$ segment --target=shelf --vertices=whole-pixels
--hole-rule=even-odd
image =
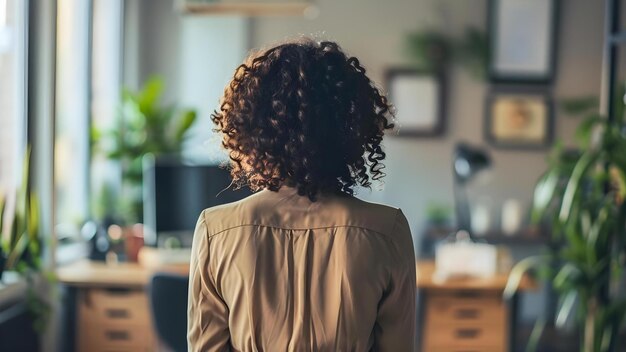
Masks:
[[[292,1],[256,2],[218,1],[210,3],[203,3],[188,1],[181,1],[179,8],[185,13],[200,15],[230,15],[235,14],[251,16],[304,16],[307,11],[314,6],[309,1]]]
[[[492,231],[482,235],[474,235],[474,240],[481,242],[485,242],[496,245],[547,245],[549,242],[549,237],[547,233],[529,229],[523,229],[517,233],[510,235],[506,235],[498,231]],[[435,241],[444,239],[455,231],[453,228],[433,228],[425,231],[425,236],[428,240]]]
[[[475,236],[476,240],[483,240],[489,244],[520,245],[548,245],[548,238],[544,235],[531,235],[520,233],[512,235],[494,234],[488,234],[484,236]]]

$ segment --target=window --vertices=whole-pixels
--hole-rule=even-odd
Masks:
[[[75,241],[83,223],[93,215],[93,208],[98,208],[98,196],[102,183],[111,177],[115,169],[100,157],[92,158],[90,147],[90,132],[93,126],[102,131],[112,128],[115,123],[120,94],[123,0],[64,0],[57,2],[57,55],[55,145],[55,188],[56,192],[55,217],[56,232],[60,243]]]
[[[87,219],[89,211],[88,188],[89,143],[90,89],[90,66],[91,0],[64,0],[57,3],[56,117],[55,126],[55,190],[56,198],[55,217],[56,232],[60,242],[77,234],[82,223]]]
[[[26,78],[27,22],[27,2],[22,0],[0,0],[0,189],[10,193],[20,184],[21,162],[24,154],[26,142]]]
[[[123,13],[123,0],[93,0],[92,78],[91,125],[99,131],[107,131],[116,127],[118,123],[118,109],[121,95],[122,77],[121,67],[122,63]],[[119,187],[121,182],[119,165],[115,162],[108,160],[103,153],[96,153],[92,151],[90,183],[91,205],[92,215],[98,220],[102,220],[107,214],[107,205],[105,193],[111,187]]]

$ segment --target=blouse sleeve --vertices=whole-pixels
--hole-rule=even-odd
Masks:
[[[416,267],[413,243],[409,225],[403,213],[399,209],[392,234],[395,252],[397,256],[392,265],[391,278],[390,283],[379,305],[375,333],[375,351],[415,351],[416,319]]]
[[[210,274],[209,265],[210,255],[208,234],[204,211],[198,220],[194,234],[190,266],[188,306],[188,351],[228,351],[230,335],[228,327],[228,307],[217,292],[214,281]]]

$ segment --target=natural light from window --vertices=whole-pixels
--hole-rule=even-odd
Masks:
[[[25,148],[26,126],[26,54],[26,14],[25,1],[19,0],[0,0],[0,192],[9,192],[14,189],[20,181],[20,167]]]

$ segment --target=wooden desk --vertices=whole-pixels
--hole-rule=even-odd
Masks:
[[[508,274],[499,274],[487,279],[472,278],[456,279],[441,282],[437,282],[433,277],[435,266],[433,261],[421,261],[416,264],[417,278],[417,285],[419,292],[420,328],[419,337],[421,352],[463,352],[467,351],[496,352],[511,351],[514,332],[514,323],[516,307],[516,299],[509,303],[503,300],[502,294],[508,280]],[[535,285],[528,277],[524,277],[520,285],[520,290],[532,289]]]
[[[149,269],[135,263],[123,263],[112,265],[87,261],[82,261],[57,269],[58,280],[75,291],[76,323],[75,350],[88,352],[107,351],[154,351],[157,345],[156,335],[153,331],[146,288],[154,271],[169,271],[184,274],[188,273],[188,265],[167,266]],[[502,293],[508,279],[508,274],[500,274],[488,279],[467,279],[438,282],[432,278],[435,268],[433,261],[421,261],[417,263],[417,287],[420,292],[420,318],[421,322],[420,341],[422,352],[507,351],[514,332],[511,322],[515,317],[515,302],[503,302]],[[521,291],[535,287],[530,278],[524,278],[520,286]]]
[[[59,268],[56,273],[60,282],[70,286],[81,287],[102,287],[133,288],[144,288],[149,282],[150,278],[155,271],[164,271],[173,272],[184,274],[188,274],[188,264],[174,265],[170,265],[153,268],[147,268],[137,263],[128,263],[124,262],[115,264],[107,264],[103,262],[95,262],[87,260],[82,260],[75,263],[65,266]]]
[[[148,269],[136,263],[124,263],[109,265],[103,263],[84,260],[59,268],[56,273],[60,282],[70,289],[70,297],[66,303],[76,309],[70,309],[68,320],[75,321],[74,336],[70,333],[66,349],[82,352],[117,351],[155,351],[158,344],[152,325],[151,313],[146,288],[154,271],[169,271],[188,274],[188,265],[182,265]]]

